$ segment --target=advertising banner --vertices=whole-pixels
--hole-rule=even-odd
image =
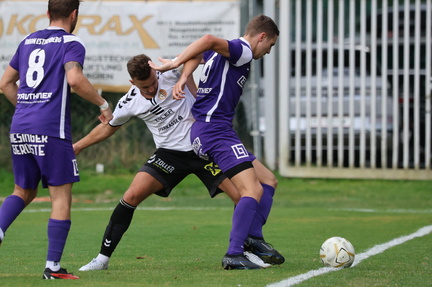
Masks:
[[[118,92],[126,92],[129,86],[129,76],[126,69],[126,63],[132,56],[143,53],[151,57],[154,62],[158,63],[157,57],[173,58],[192,42],[206,34],[212,34],[222,38],[231,39],[241,37],[240,24],[240,0],[228,0],[226,1],[85,1],[81,3],[77,27],[73,33],[82,39],[87,50],[84,72],[95,87],[105,91]],[[20,42],[27,34],[48,27],[49,21],[46,15],[48,1],[0,1],[0,73],[3,73]]]

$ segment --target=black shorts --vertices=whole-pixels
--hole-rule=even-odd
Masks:
[[[192,151],[183,152],[159,148],[149,159],[140,170],[142,172],[147,172],[164,185],[165,189],[157,192],[156,194],[163,197],[168,197],[174,187],[190,174],[195,174],[204,184],[207,188],[211,197],[223,192],[222,190],[218,189],[218,186],[226,177],[215,163],[203,159],[199,157]]]

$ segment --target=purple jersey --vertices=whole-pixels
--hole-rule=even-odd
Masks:
[[[230,58],[226,58],[212,51],[204,53],[205,64],[201,74],[196,101],[192,109],[193,115],[197,121],[210,122],[218,122],[231,123],[235,113],[235,109],[240,99],[244,85],[249,75],[250,63],[253,59],[253,55],[249,43],[243,38],[228,41],[230,54]]]
[[[66,80],[65,70],[63,66],[66,62],[75,61],[83,66],[85,55],[85,48],[80,39],[76,36],[56,27],[49,28],[35,32],[27,36],[20,44],[9,65],[19,72],[20,83],[17,95],[17,103],[11,126],[11,133],[19,133],[45,135],[58,138],[71,140],[70,97],[70,88]]]

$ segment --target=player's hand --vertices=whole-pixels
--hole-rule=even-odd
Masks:
[[[108,124],[111,119],[113,118],[112,112],[110,108],[108,108],[104,110],[101,110],[101,115],[97,118],[104,124]]]
[[[76,144],[73,144],[73,148],[75,156],[76,155],[78,155],[81,151],[77,146]]]
[[[185,94],[184,89],[186,82],[183,78],[180,78],[176,84],[175,84],[173,88],[172,95],[173,99],[177,100],[181,100],[181,99],[185,98]]]
[[[158,59],[162,64],[159,66],[158,66],[154,63],[151,61],[148,62],[149,66],[155,70],[158,71],[163,72],[177,68],[179,66],[178,63],[175,62],[170,60],[159,57]]]

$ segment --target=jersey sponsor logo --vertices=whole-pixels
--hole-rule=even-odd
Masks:
[[[209,94],[212,90],[212,88],[198,88],[197,93],[202,94]]]
[[[231,147],[237,159],[239,159],[249,157],[249,155],[246,149],[243,144],[232,145]]]
[[[171,165],[168,164],[161,159],[159,158],[157,158],[153,163],[153,165],[157,167],[166,173],[167,173],[171,174],[175,169],[175,167]]]
[[[218,166],[218,165],[213,162],[210,163],[204,166],[204,169],[211,172],[212,175],[214,176],[218,175],[221,171],[221,170]]]
[[[180,114],[179,116],[170,122],[166,125],[163,126],[158,129],[159,133],[163,133],[166,132],[181,122],[183,118]]]
[[[36,93],[21,93],[17,94],[17,100],[19,103],[23,103],[27,101],[31,101],[33,103],[40,103],[49,102],[51,99],[52,93],[50,92],[40,92]]]
[[[25,144],[13,144],[11,145],[13,154],[15,155],[19,155],[32,154],[38,156],[45,156],[45,150],[44,152],[45,145],[33,144],[27,143],[23,143]]]
[[[174,114],[174,110],[170,109],[166,111],[159,106],[157,106],[151,110],[152,113],[156,115],[163,113],[162,115],[156,118],[155,117],[155,122],[159,123],[164,121],[166,119],[172,114]]]
[[[161,100],[163,100],[167,98],[167,91],[163,89],[160,89],[158,94],[158,98]]]
[[[77,161],[78,160],[74,159],[72,161],[74,172],[74,176],[79,176],[79,173]]]
[[[48,136],[41,135],[25,134],[16,133],[12,133],[11,135],[10,133],[10,139],[11,143],[22,143],[26,142],[37,143],[48,143]]]
[[[248,79],[244,76],[241,76],[237,82],[238,85],[242,88],[243,88],[247,80]]]
[[[46,39],[42,38],[29,38],[25,40],[24,44],[27,45],[44,45],[52,43],[62,43],[62,38],[60,37],[51,37]]]
[[[10,139],[12,151],[14,155],[19,155],[32,154],[38,156],[45,156],[45,144],[48,143],[48,136],[28,134],[12,133],[10,135]]]

